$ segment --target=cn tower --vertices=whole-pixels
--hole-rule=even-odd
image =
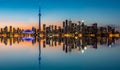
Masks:
[[[41,31],[41,8],[39,4],[39,15],[38,13],[39,17],[39,31]]]

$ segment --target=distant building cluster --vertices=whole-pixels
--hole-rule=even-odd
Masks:
[[[47,35],[48,36],[58,36],[59,34],[60,38],[62,36],[74,36],[72,37],[77,36],[81,37],[82,35],[82,37],[87,36],[118,36],[119,37],[120,36],[118,31],[115,31],[115,28],[110,26],[104,27],[99,27],[98,28],[97,23],[95,23],[90,26],[85,25],[83,21],[78,21],[78,23],[74,23],[70,20],[65,20],[64,22],[63,20],[63,25],[61,28],[59,25],[59,27],[51,25],[50,24],[47,28],[45,23],[44,25],[43,23],[43,33]]]
[[[11,26],[7,27],[9,26],[5,26],[4,28],[0,28],[0,32],[1,34],[8,33],[20,33],[25,29],[18,28],[14,28]]]
[[[7,27],[9,26],[5,26],[4,28],[0,28],[0,37],[17,37],[15,36],[19,37],[18,36],[22,37],[27,36],[31,36],[29,35],[33,36],[34,33],[39,33],[39,30],[33,27],[32,26],[32,30],[25,30],[21,28],[15,28],[11,26]],[[36,29],[36,30],[35,31],[35,29]],[[36,34],[36,36],[37,36],[37,35]]]
[[[0,28],[0,36],[12,36],[10,35],[14,36],[16,34],[21,34],[22,32],[23,30],[24,32],[24,29],[18,28],[14,28],[11,26],[7,27],[9,26],[5,26],[4,28]]]

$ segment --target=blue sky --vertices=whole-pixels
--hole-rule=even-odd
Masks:
[[[72,19],[74,21],[80,20],[84,20],[86,23],[87,24],[91,24],[95,22],[98,22],[99,25],[107,25],[111,24],[114,25],[114,24],[118,26],[120,22],[119,17],[120,19],[120,1],[118,0],[40,0],[41,5],[42,19],[42,23],[51,24],[57,24],[62,23],[63,20],[68,19]],[[39,6],[38,0],[0,0],[0,27],[3,26],[7,25],[20,26],[37,26],[38,20],[38,4]]]

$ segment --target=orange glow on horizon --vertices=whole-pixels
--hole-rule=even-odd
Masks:
[[[11,25],[13,28],[17,28],[26,29],[24,30],[29,29],[31,30],[33,26],[34,27],[37,29],[38,29],[38,24],[35,22],[26,23],[22,22],[14,22],[14,25],[11,20],[11,22],[6,22],[8,21],[4,22],[1,22],[0,20],[0,23],[4,23],[5,24],[0,24],[0,27],[3,28],[6,26],[8,27],[8,30]],[[52,25],[56,26],[54,25],[61,26],[62,26],[62,23],[58,22],[40,22],[42,23],[41,26],[41,30],[43,30],[43,23],[47,25],[46,26]],[[9,24],[8,25],[8,23],[9,23]],[[16,24],[15,25],[15,23],[16,23]]]

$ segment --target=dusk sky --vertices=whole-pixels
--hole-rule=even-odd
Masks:
[[[74,21],[83,20],[84,20],[86,24],[91,24],[97,21],[98,25],[109,25],[109,24],[113,25],[120,26],[120,7],[120,0],[40,0],[41,5],[41,9],[42,17],[41,15],[42,20],[42,24],[50,24],[59,25],[61,23],[62,25],[62,21],[64,21],[66,19],[70,19]],[[38,13],[39,1],[37,0],[0,0],[0,28],[5,26],[9,26],[11,25],[15,27],[17,26],[25,28],[30,28],[32,26],[37,26],[38,24]]]

